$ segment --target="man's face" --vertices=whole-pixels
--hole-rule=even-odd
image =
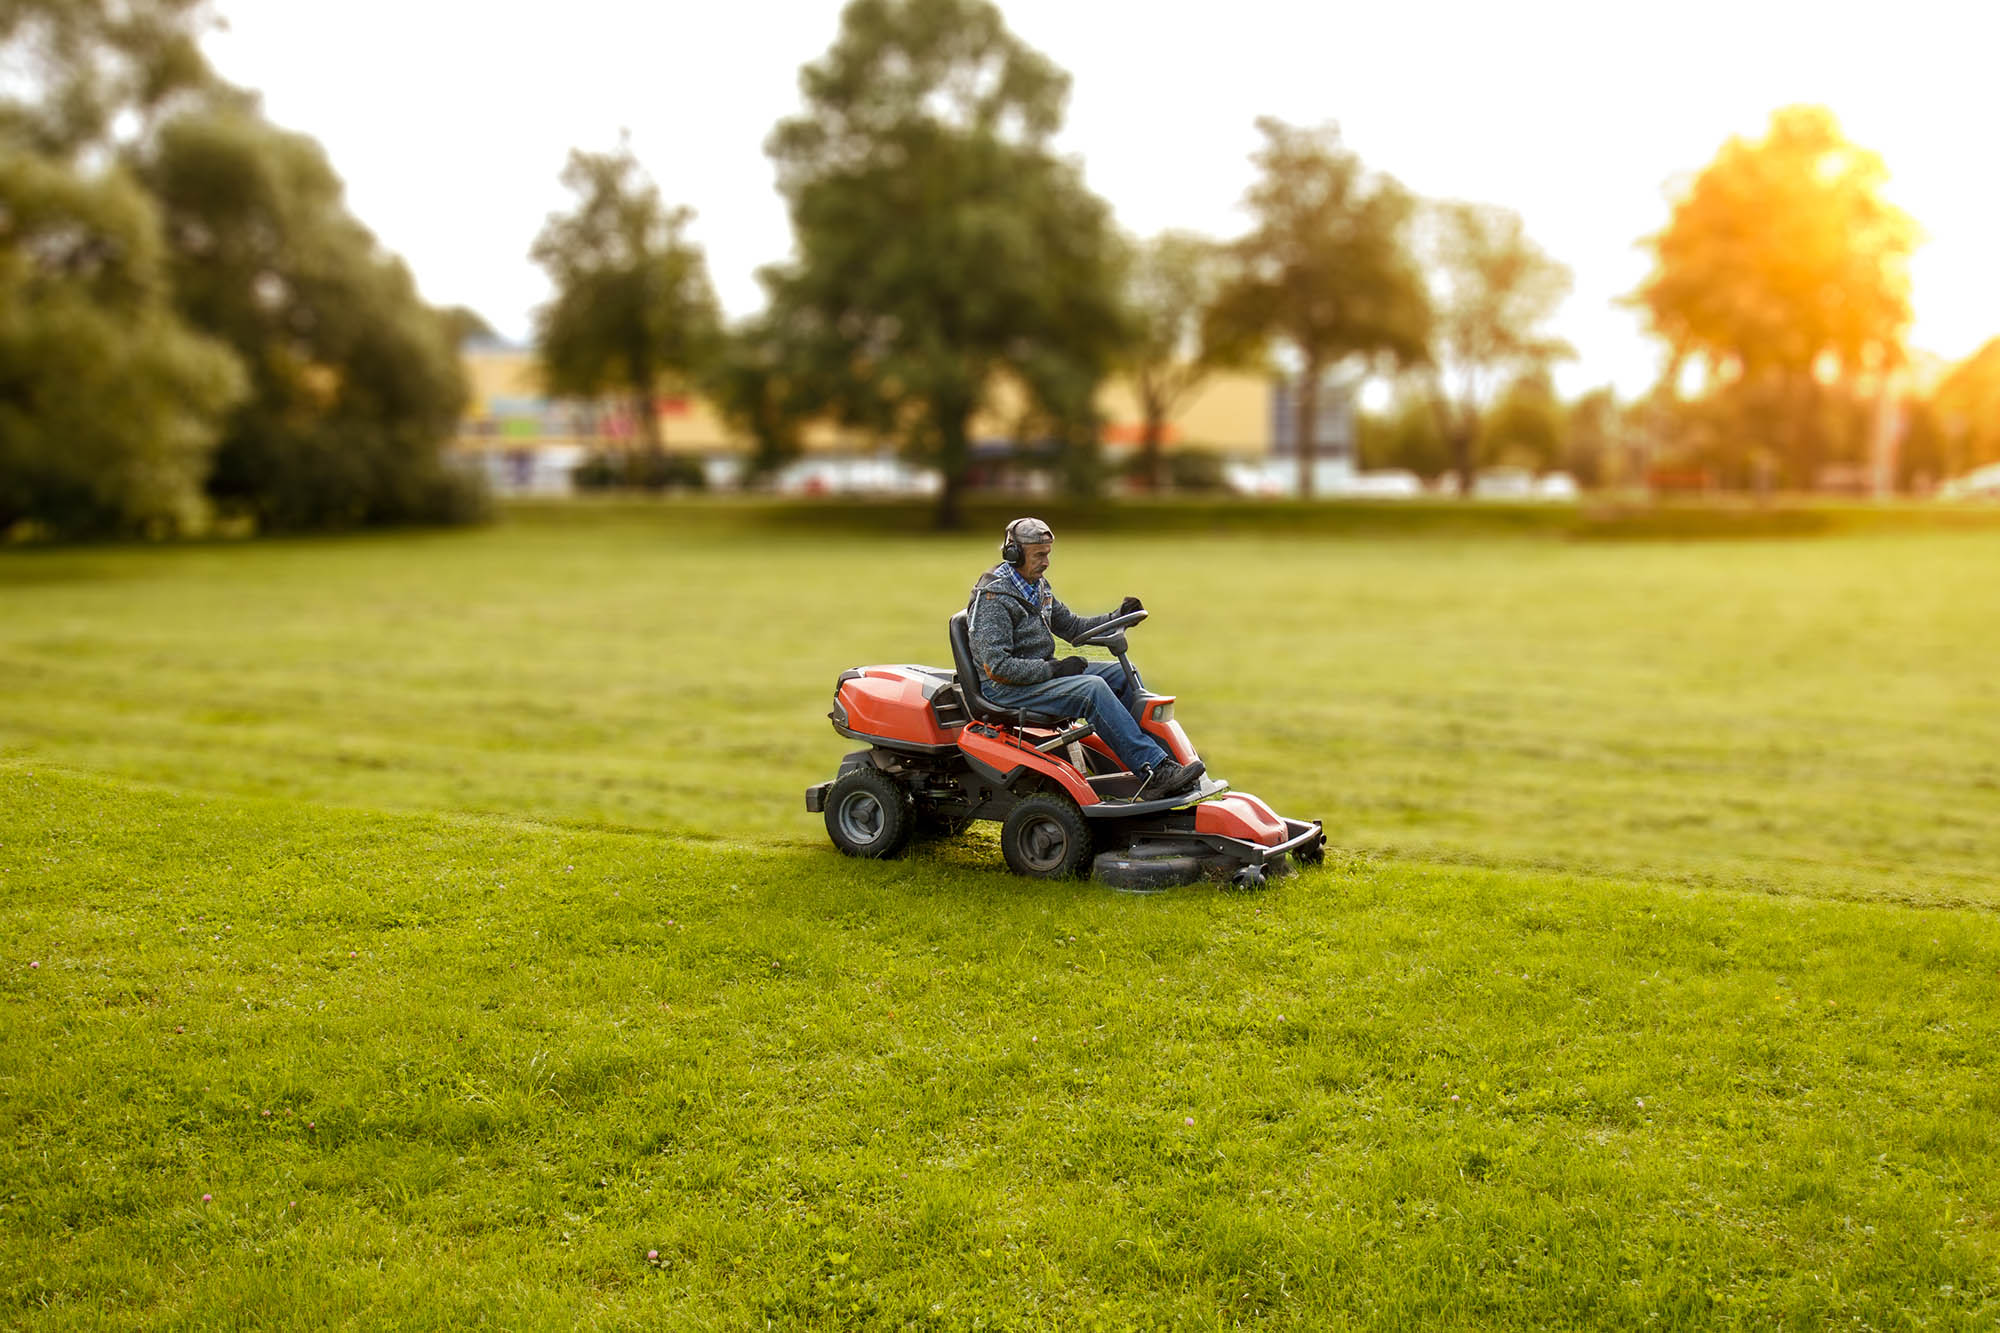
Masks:
[[[1042,542],[1022,545],[1023,562],[1020,570],[1022,577],[1031,582],[1040,578],[1049,566],[1053,542]]]

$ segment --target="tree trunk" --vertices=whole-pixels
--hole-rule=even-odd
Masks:
[[[1818,377],[1809,366],[1803,378],[1802,407],[1799,424],[1800,436],[1800,452],[1807,475],[1809,488],[1817,490],[1824,458],[1824,452],[1821,426],[1822,390]]]
[[[1463,392],[1453,411],[1453,427],[1449,438],[1459,479],[1459,495],[1462,500],[1472,500],[1475,491],[1476,452],[1481,422],[1481,411],[1476,370],[1468,366],[1464,369]]]
[[[656,380],[654,364],[641,347],[628,345],[625,349],[628,382],[637,419],[634,423],[648,459],[656,459],[663,451],[663,441],[652,397]]]
[[[963,472],[944,471],[933,525],[940,531],[956,531],[963,526],[962,504]]]
[[[633,409],[637,418],[636,424],[646,453],[650,456],[658,456],[665,450],[657,416],[650,393],[643,391],[635,391],[632,396]]]
[[[1474,434],[1468,413],[1453,411],[1448,436],[1455,472],[1458,478],[1460,499],[1469,499],[1473,497],[1475,483]]]
[[[1810,449],[1807,424],[1810,370],[1802,374],[1792,367],[1781,371],[1780,400],[1784,417],[1786,475],[1791,488],[1797,491],[1809,493],[1816,489],[1817,480],[1809,453]]]
[[[1295,406],[1295,444],[1298,451],[1298,494],[1301,499],[1310,499],[1313,493],[1313,477],[1316,454],[1317,399],[1321,369],[1318,359],[1308,356],[1299,383]]]
[[[940,530],[957,530],[962,526],[963,517],[961,504],[969,453],[967,438],[971,407],[952,404],[935,404],[933,408],[939,434],[938,464],[942,479],[935,516],[935,527]]]
[[[1163,488],[1161,448],[1164,429],[1164,414],[1158,410],[1154,403],[1145,404],[1141,443],[1141,485],[1146,491],[1157,492]]]

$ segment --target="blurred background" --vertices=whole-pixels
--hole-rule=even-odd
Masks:
[[[0,531],[10,540],[227,535],[485,519],[495,496],[708,491],[899,495],[951,528],[978,491],[1096,501],[1164,493],[1390,499],[1918,497],[1948,502],[2000,493],[2000,204],[1963,148],[2000,99],[1973,63],[1996,34],[1972,6],[1689,5],[1659,24],[1589,5],[1196,8],[897,0],[654,9],[582,2],[534,19],[463,4],[305,8],[259,0],[8,0],[0,5]]]

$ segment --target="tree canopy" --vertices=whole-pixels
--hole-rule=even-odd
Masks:
[[[1311,495],[1319,387],[1324,374],[1350,359],[1406,366],[1420,364],[1426,353],[1429,313],[1423,278],[1407,242],[1415,201],[1394,179],[1367,172],[1359,157],[1341,143],[1337,127],[1300,128],[1266,116],[1256,123],[1265,143],[1251,156],[1259,174],[1244,197],[1254,227],[1231,248],[1236,269],[1216,301],[1209,329],[1215,342],[1241,345],[1272,337],[1290,346],[1300,366],[1299,392],[1295,394],[1300,495]]]
[[[1911,318],[1907,262],[1920,236],[1913,221],[1881,195],[1888,171],[1879,156],[1847,142],[1832,114],[1820,107],[1789,107],[1776,112],[1763,140],[1730,139],[1675,204],[1668,227],[1646,240],[1657,266],[1636,295],[1651,327],[1677,355],[1704,358],[1720,372],[1808,371],[1825,355],[1849,369],[1877,369],[1901,362],[1903,335]]]
[[[169,301],[158,213],[140,187],[122,170],[87,179],[59,160],[0,147],[0,534],[29,521],[67,538],[105,533],[165,533],[197,526],[202,515],[202,488],[224,413],[244,392],[239,364],[226,348],[184,326]]]
[[[466,394],[450,323],[420,299],[408,270],[345,210],[342,185],[315,141],[232,111],[179,115],[162,126],[142,166],[163,213],[174,299],[186,322],[232,346],[248,373],[252,396],[231,416],[209,480],[209,492],[225,508],[252,515],[264,529],[321,528],[463,516],[474,500],[444,469],[438,449],[453,432]]]
[[[1226,275],[1224,250],[1211,239],[1186,231],[1167,231],[1135,245],[1126,292],[1133,335],[1124,363],[1133,380],[1142,415],[1141,473],[1149,489],[1162,485],[1161,447],[1166,419],[1220,364],[1240,358],[1240,349],[1218,345],[1211,335],[1209,316]]]
[[[572,211],[549,216],[530,254],[556,286],[554,298],[536,313],[537,341],[544,379],[550,392],[592,398],[616,390],[628,395],[640,434],[651,451],[662,446],[655,396],[668,378],[690,381],[704,370],[717,345],[721,317],[701,251],[684,236],[692,210],[667,205],[632,153],[624,140],[610,153],[572,152],[560,179],[577,197]]]
[[[1732,137],[1676,201],[1667,228],[1646,240],[1656,267],[1632,298],[1671,353],[1663,385],[1670,390],[1689,359],[1707,366],[1711,384],[1740,384],[1744,400],[1774,401],[1784,422],[1782,468],[1793,483],[1812,485],[1821,456],[1821,377],[1878,374],[1901,364],[1911,314],[1907,263],[1920,235],[1913,220],[1882,196],[1887,170],[1879,156],[1850,143],[1824,107],[1798,106],[1780,109],[1759,141]]]
[[[63,532],[165,530],[199,523],[202,495],[269,528],[466,517],[477,511],[477,491],[445,470],[439,450],[455,426],[464,387],[448,322],[423,303],[408,272],[346,211],[339,182],[314,141],[269,125],[252,95],[215,77],[198,45],[212,18],[206,0],[0,0],[0,156],[8,202],[0,211],[6,352],[0,401],[0,508]]]
[[[1947,373],[1937,386],[1929,403],[1943,438],[1943,465],[1952,472],[2000,460],[2000,338],[1994,338]]]
[[[1068,77],[1006,29],[998,10],[985,0],[852,0],[828,54],[801,72],[804,113],[779,123],[768,141],[794,228],[796,259],[765,271],[774,331],[794,353],[819,405],[842,420],[886,433],[942,471],[939,524],[954,526],[968,464],[970,420],[1003,375],[1023,384],[1049,429],[1078,448],[1094,446],[1092,395],[1124,342],[1124,312],[1118,299],[1119,253],[1106,206],[1083,185],[1078,168],[1052,154],[1047,143],[1061,122]]]
[[[1429,360],[1434,402],[1463,495],[1472,495],[1480,426],[1507,376],[1534,378],[1554,358],[1572,354],[1567,345],[1539,331],[1569,293],[1571,278],[1567,269],[1547,256],[1528,236],[1520,216],[1502,208],[1450,200],[1425,209],[1423,248],[1431,277],[1430,298],[1434,322]]]
[[[213,24],[210,0],[0,0],[0,49],[9,78],[0,93],[0,135],[36,153],[67,159],[86,149],[110,145],[124,126],[128,138],[141,136],[169,112],[196,97],[245,96],[217,80],[199,47],[200,34]]]
[[[805,356],[811,351],[790,349],[768,316],[760,316],[726,332],[703,374],[704,387],[725,419],[752,438],[754,446],[749,465],[752,474],[768,474],[800,453],[805,423],[821,403]]]

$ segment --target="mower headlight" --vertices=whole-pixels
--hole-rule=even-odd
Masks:
[[[1155,704],[1150,714],[1151,719],[1158,722],[1165,722],[1172,721],[1174,716],[1174,702],[1170,700]]]

